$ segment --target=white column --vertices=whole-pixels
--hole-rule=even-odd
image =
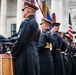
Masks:
[[[64,15],[64,30],[67,31],[68,31],[68,27],[69,15],[69,11],[70,13],[69,8],[69,1],[71,0],[65,0],[64,3],[65,7],[64,5],[65,8],[64,9],[65,14]]]
[[[1,0],[0,2],[0,25],[1,23]]]
[[[6,32],[7,20],[7,0],[1,0],[1,21],[0,30],[0,34],[4,36],[6,36]]]
[[[17,29],[16,30],[18,31],[23,18],[22,17],[22,12],[23,4],[24,0],[17,0]]]
[[[63,18],[64,14],[63,1],[64,0],[51,0],[51,10],[52,14],[54,11],[56,14],[56,21],[60,23],[61,23],[60,28],[60,30],[63,30],[64,26],[63,21],[65,20]]]
[[[51,14],[54,13],[56,13],[56,18],[58,15],[57,16],[58,11],[57,13],[58,9],[57,0],[51,0]]]
[[[58,0],[58,19],[57,17],[59,23],[60,22],[61,23],[60,28],[60,30],[64,30],[65,29],[64,26],[65,28],[64,21],[64,9],[63,4],[63,0]]]

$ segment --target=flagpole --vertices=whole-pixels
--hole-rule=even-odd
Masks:
[[[37,2],[40,9],[41,10],[41,8],[39,4],[39,2]],[[43,11],[41,11],[41,12],[42,12]]]
[[[71,9],[70,4],[71,0],[69,0],[69,11],[70,15],[71,13],[72,7]]]
[[[69,21],[68,19],[69,25],[68,32],[70,39],[74,40],[72,39],[74,39],[73,32],[72,22],[71,17],[71,12],[72,8],[70,8],[70,2],[72,1],[69,0]]]

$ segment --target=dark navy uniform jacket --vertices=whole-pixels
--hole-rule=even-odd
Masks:
[[[12,56],[15,58],[16,58],[16,75],[39,75],[40,71],[39,70],[39,62],[37,50],[37,46],[38,40],[40,33],[38,32],[34,37],[34,38],[31,37],[36,31],[38,28],[38,24],[34,18],[34,16],[32,15],[30,16],[23,21],[20,26],[20,28],[18,34],[18,39],[17,39],[13,48],[11,51]],[[32,40],[28,41],[29,37],[31,39]]]
[[[54,42],[54,38],[52,34],[49,29],[46,29],[42,34],[40,37],[38,45],[38,50],[41,51],[47,48],[45,48],[47,41],[50,45],[51,42],[53,46],[55,41]]]

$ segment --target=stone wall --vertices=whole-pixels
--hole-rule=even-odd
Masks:
[[[16,19],[17,15],[17,0],[7,0],[7,29],[6,27],[7,31],[6,29],[7,33],[6,37],[10,37],[11,35],[11,24],[16,24],[17,22],[17,17]],[[63,26],[64,28],[63,29],[67,31],[68,29],[68,20],[69,16],[68,18],[69,8],[70,8],[71,8],[71,17],[73,26],[72,24],[73,28],[73,30],[76,31],[76,19],[73,18],[76,16],[76,0],[71,0],[70,1],[73,1],[70,3],[70,7],[69,7],[69,0],[63,0],[65,1],[64,2],[63,5],[64,3],[63,7],[64,5],[63,9],[64,11],[63,10],[64,14],[63,24],[64,22]],[[46,3],[50,10],[50,14],[51,12],[51,0],[46,0]],[[1,21],[1,0],[0,1],[0,21]],[[26,0],[24,0],[24,1],[25,1]],[[29,1],[30,1],[31,0],[29,0]],[[42,0],[40,0],[40,1],[41,1]],[[59,12],[60,12],[60,11],[59,10]],[[0,22],[0,23],[1,23],[1,22]]]

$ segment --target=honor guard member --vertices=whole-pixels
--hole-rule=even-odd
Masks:
[[[74,64],[75,64],[74,67],[74,74],[72,75],[76,75],[76,39],[74,39],[73,42],[74,52],[73,52]]]
[[[54,75],[54,69],[53,60],[51,52],[53,43],[54,42],[53,37],[51,33],[49,27],[50,29],[51,23],[48,19],[44,18],[42,18],[41,29],[42,27],[42,33],[39,39],[38,48],[39,55],[40,65],[40,75]]]
[[[18,34],[18,38],[15,43],[12,49],[11,53],[14,58],[15,58],[16,62],[16,75],[40,75],[39,60],[38,54],[37,51],[38,51],[37,48],[38,38],[39,36],[37,35],[40,35],[38,27],[38,23],[36,21],[34,17],[36,9],[37,11],[38,9],[39,8],[29,2],[25,1],[24,4],[24,8],[22,9],[23,13],[23,18],[25,18],[25,20],[21,23],[20,28]]]
[[[64,31],[60,31],[60,34],[62,39],[62,43],[61,52],[65,52],[67,48],[67,43],[65,39],[66,32]]]
[[[74,53],[75,55],[76,51],[76,39],[73,40],[73,41]]]
[[[62,54],[61,53],[62,43],[62,39],[59,32],[58,33],[60,23],[53,23],[52,26],[51,32],[52,32],[55,42],[55,44],[53,48],[52,52],[54,63],[54,71],[55,75],[65,75],[64,65],[63,60]]]
[[[65,75],[69,75],[70,71],[69,71],[69,67],[71,66],[69,65],[68,56],[66,52],[67,49],[66,32],[65,31],[62,31],[60,33],[63,41],[63,43],[62,43],[62,49],[61,49],[61,53],[62,53],[63,59],[64,60],[64,67],[65,67]],[[69,65],[69,66],[68,65]]]
[[[75,72],[75,68],[74,70],[75,66],[75,62],[73,56],[74,52],[74,48],[72,44],[73,43],[71,38],[67,35],[66,38],[67,38],[67,42],[68,46],[66,51],[68,59],[68,72],[69,70],[68,74],[71,75],[76,75],[74,74]]]

